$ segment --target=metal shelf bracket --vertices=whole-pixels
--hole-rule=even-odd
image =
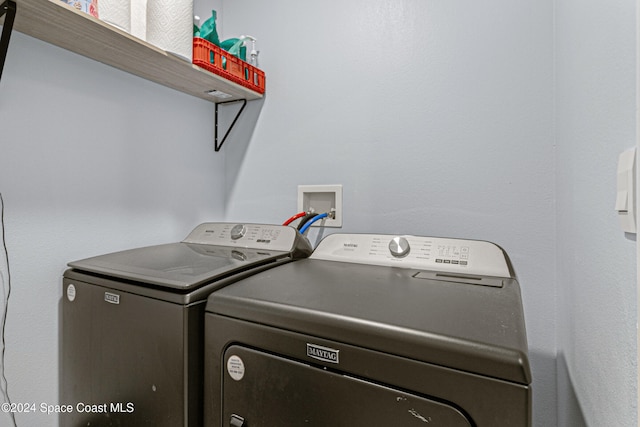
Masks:
[[[246,106],[247,100],[245,99],[240,99],[236,100],[228,101],[217,103],[215,105],[215,128],[214,132],[215,144],[215,151],[218,152],[221,148],[233,127]],[[218,142],[218,121],[219,105],[224,104],[235,103],[238,102],[242,102],[242,105],[220,142]]]
[[[0,41],[0,79],[1,79],[10,39],[17,8],[15,2],[11,0],[5,0],[0,6],[0,18],[6,14],[2,30]]]

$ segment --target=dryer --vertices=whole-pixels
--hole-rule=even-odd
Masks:
[[[60,426],[202,426],[204,313],[207,296],[213,291],[250,275],[309,255],[312,249],[307,239],[292,227],[253,224],[204,223],[195,228],[182,242],[140,248],[103,255],[69,263],[70,269],[64,272],[62,306],[60,403],[71,409],[60,415]]]
[[[494,427],[531,427],[531,381],[525,325],[519,286],[505,251],[494,244],[482,241],[412,236],[334,234],[325,238],[309,258],[256,274],[209,295],[205,317],[205,427],[393,426]]]

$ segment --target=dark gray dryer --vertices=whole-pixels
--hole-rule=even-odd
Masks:
[[[208,300],[205,318],[205,427],[289,427],[312,426],[320,427],[422,426],[461,427],[531,427],[531,378],[520,290],[506,255],[496,244],[480,241],[407,236],[333,234],[324,239],[309,258],[254,275],[213,293]]]
[[[70,263],[63,279],[60,400],[62,404],[71,405],[72,410],[60,416],[61,426],[167,426],[201,426],[203,407],[203,320],[206,298],[213,291],[249,275],[310,255],[311,247],[306,239],[292,227],[252,224],[205,223],[195,228],[183,242],[140,248],[100,256]]]

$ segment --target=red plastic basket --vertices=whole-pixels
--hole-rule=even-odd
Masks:
[[[257,92],[263,94],[265,91],[265,73],[257,68],[204,39],[200,38],[193,38],[193,63],[198,66],[223,77]]]

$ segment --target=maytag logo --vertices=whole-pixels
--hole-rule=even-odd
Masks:
[[[346,248],[357,248],[358,246],[358,244],[356,243],[345,243],[342,245]]]
[[[119,304],[120,300],[120,296],[118,294],[108,293],[110,292],[105,292],[104,299],[106,302],[114,304]]]
[[[337,350],[308,343],[307,344],[307,356],[315,359],[327,362],[338,364],[339,362],[339,350]]]

